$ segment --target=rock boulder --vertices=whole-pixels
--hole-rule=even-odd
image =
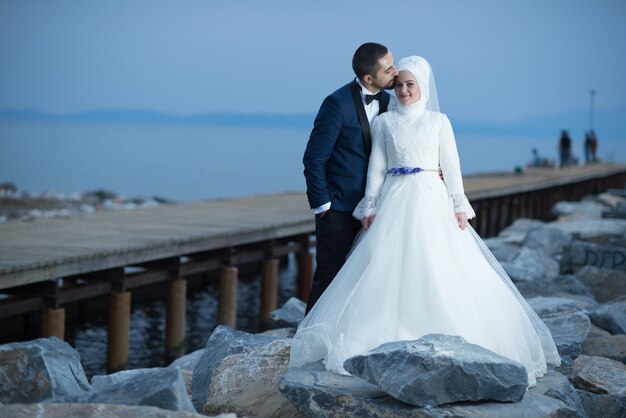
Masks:
[[[218,366],[222,359],[229,355],[252,351],[257,348],[265,345],[277,339],[277,337],[257,334],[249,334],[244,332],[238,331],[226,326],[218,326],[214,331],[207,342],[206,346],[201,357],[193,371],[192,386],[192,402],[197,411],[201,411],[207,400],[207,395],[211,382],[214,369]]]
[[[290,349],[290,339],[279,339],[253,350],[230,355],[222,359],[218,366],[214,369],[210,387],[207,396],[207,401],[201,412],[207,415],[226,412],[232,412],[240,416],[277,418],[282,417],[289,418],[303,416],[278,390],[278,383],[288,369]]]
[[[77,395],[88,392],[90,387],[80,361],[80,357],[77,351],[68,344],[54,337],[23,342],[11,343],[0,346],[0,402],[7,404],[16,403],[33,403],[59,399],[69,395]]]
[[[462,337],[437,334],[431,334],[414,341],[401,341],[386,343],[364,354],[347,359],[344,364],[345,369],[353,375],[377,386],[392,397],[417,406],[434,406],[453,402],[466,401],[495,400],[506,402],[516,402],[522,399],[528,385],[528,377],[525,368],[519,363],[501,356],[477,345],[466,342]]]

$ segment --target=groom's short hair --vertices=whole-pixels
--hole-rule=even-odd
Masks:
[[[361,79],[366,75],[374,75],[378,69],[378,60],[385,56],[388,52],[388,48],[381,44],[369,42],[362,45],[355,51],[352,61],[352,67],[357,77]]]

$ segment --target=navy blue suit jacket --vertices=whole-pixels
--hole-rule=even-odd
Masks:
[[[323,102],[315,119],[313,128],[303,158],[308,200],[311,208],[319,207],[330,201],[333,210],[344,212],[352,212],[364,195],[367,176],[367,169],[371,147],[370,127],[360,95],[360,89],[356,81],[352,81],[327,97]],[[386,111],[390,97],[385,91],[382,99],[379,104],[381,113]]]

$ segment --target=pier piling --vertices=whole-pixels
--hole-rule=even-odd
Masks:
[[[129,345],[129,333],[131,302],[131,293],[126,291],[121,292],[111,292],[109,302],[109,319],[108,340],[107,371],[110,373],[125,369],[128,363]]]
[[[177,279],[168,282],[166,317],[166,352],[168,357],[173,358],[177,358],[184,354],[185,326],[186,302],[187,281],[184,279]]]
[[[262,323],[268,321],[271,312],[277,309],[278,293],[278,287],[279,267],[280,263],[278,259],[271,259],[262,261],[261,290],[260,319]]]
[[[43,338],[55,336],[64,341],[65,333],[65,308],[47,308],[42,310],[42,314],[41,337]]]
[[[237,294],[238,268],[231,266],[223,266],[220,268],[219,281],[219,296],[218,319],[218,324],[226,325],[236,329],[237,309]]]

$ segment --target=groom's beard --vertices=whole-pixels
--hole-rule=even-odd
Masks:
[[[384,90],[393,90],[395,85],[395,82],[396,78],[394,77],[387,86],[384,87]]]

